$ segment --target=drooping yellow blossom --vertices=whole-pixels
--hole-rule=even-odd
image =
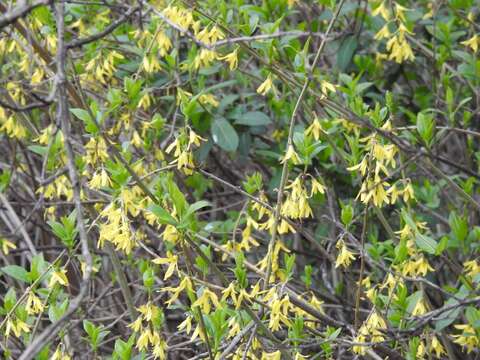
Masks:
[[[178,287],[166,287],[161,290],[163,291],[167,291],[172,293],[171,297],[168,301],[164,302],[168,305],[169,305],[176,301],[178,298],[181,292],[185,290],[192,291],[192,283],[189,277],[184,277],[180,283]]]
[[[51,360],[71,360],[71,356],[67,353],[65,352],[63,344],[59,344],[56,349],[53,355],[52,356]]]
[[[144,321],[153,321],[151,320],[157,318],[160,312],[160,308],[156,306],[151,302],[147,302],[149,303],[144,304],[137,308],[137,309],[140,313],[141,314]]]
[[[209,288],[205,288],[202,294],[192,305],[192,307],[196,307],[197,306],[202,308],[203,313],[208,314],[210,313],[212,305],[216,307],[220,307],[220,303],[216,294],[208,289]]]
[[[288,147],[287,151],[280,161],[282,164],[287,161],[291,160],[293,164],[298,164],[300,163],[300,159],[293,146],[293,145],[289,144]]]
[[[63,269],[59,271],[53,271],[48,285],[51,289],[55,284],[59,284],[63,286],[68,286],[69,283],[66,274],[66,269]]]
[[[477,52],[479,47],[480,47],[480,36],[477,34],[471,37],[471,38],[461,42],[461,44],[465,46],[470,47],[473,51],[475,53]]]
[[[0,240],[2,251],[5,255],[8,255],[10,251],[10,249],[16,249],[17,247],[15,244],[6,239],[2,238],[0,238]]]
[[[305,135],[309,136],[312,135],[315,140],[318,141],[320,137],[320,134],[324,131],[318,118],[316,117],[315,117],[312,123],[305,131]]]
[[[262,355],[261,360],[281,360],[281,354],[280,350],[278,350],[276,351],[271,353],[263,352],[262,351]]]
[[[266,77],[268,78],[257,88],[257,93],[262,95],[265,96],[273,87],[273,78],[272,74],[270,74]]]
[[[282,298],[279,298],[276,293],[274,297],[270,304],[271,308],[269,324],[269,328],[273,331],[279,330],[282,324],[286,324],[284,325],[289,326],[292,324],[288,318],[288,312],[291,306],[288,295],[286,295]]]
[[[372,16],[376,16],[380,14],[383,18],[384,20],[388,21],[390,18],[390,13],[388,9],[385,5],[385,1],[382,1],[372,12]]]
[[[480,346],[480,337],[477,335],[475,330],[472,325],[468,324],[462,324],[458,325],[454,325],[455,329],[462,330],[462,334],[452,336],[456,339],[453,341],[463,347],[467,347],[467,354],[479,348]]]
[[[394,35],[387,43],[386,48],[390,53],[389,60],[393,60],[398,63],[401,63],[408,60],[413,61],[415,57],[411,48],[409,44],[406,40],[404,36],[400,35]]]
[[[202,94],[198,99],[201,104],[204,105],[210,105],[214,107],[218,107],[219,105],[219,103],[216,97],[212,94]],[[204,140],[203,138],[202,140]]]
[[[412,316],[417,316],[425,314],[427,312],[427,308],[423,298],[420,298],[417,302],[413,310],[412,311]]]
[[[34,291],[30,291],[26,302],[26,306],[25,308],[26,310],[29,315],[33,315],[44,311],[44,306],[41,300],[32,292]]]
[[[336,261],[335,266],[337,269],[339,266],[348,267],[355,258],[355,257],[352,252],[348,249],[343,240],[339,240],[336,246],[339,251]]]
[[[229,64],[229,69],[232,71],[236,69],[238,65],[238,49],[235,49],[234,51],[224,56],[218,56],[217,59],[219,60],[223,60]]]
[[[125,209],[113,202],[101,211],[100,215],[106,219],[105,221],[100,224],[100,232],[98,242],[98,246],[99,248],[103,247],[105,241],[109,241],[115,246],[117,250],[122,250],[128,255],[137,244],[130,228],[130,222],[127,216]]]
[[[428,271],[435,271],[430,265],[423,255],[419,255],[411,259],[402,264],[402,274],[406,276],[411,276],[416,277],[420,276],[424,277]]]
[[[370,313],[367,319],[362,325],[358,331],[358,333],[354,340],[355,343],[360,343],[352,346],[352,351],[357,354],[365,355],[368,348],[369,347],[361,343],[371,342],[375,343],[384,341],[385,339],[383,331],[387,328],[385,320],[376,312],[378,311],[374,311]]]
[[[391,34],[389,30],[388,23],[387,23],[375,34],[374,39],[376,40],[380,40],[384,38],[390,38]]]
[[[164,57],[172,47],[172,43],[170,39],[163,31],[159,31],[156,38],[160,56]]]
[[[466,272],[466,275],[472,278],[479,274],[480,272],[480,266],[477,261],[478,260],[470,260],[472,261],[467,261],[463,263],[465,274]]]
[[[329,82],[325,80],[322,80],[320,86],[321,84],[321,91],[323,95],[327,95],[330,92],[336,93],[336,89],[335,85],[334,85]]]
[[[175,270],[179,271],[178,270],[178,264],[177,266],[178,257],[177,255],[173,255],[172,252],[168,251],[167,253],[167,257],[165,258],[157,258],[152,261],[153,263],[161,265],[163,264],[167,264],[169,265],[167,271],[166,271],[164,276],[164,280],[166,280],[171,277]]]
[[[92,177],[89,183],[89,186],[94,189],[98,189],[102,188],[109,187],[113,184],[106,170],[102,167],[101,171],[96,171]]]
[[[433,336],[432,337],[430,343],[430,347],[433,351],[435,354],[437,358],[442,358],[442,355],[446,354],[446,352],[441,343],[435,335]]]

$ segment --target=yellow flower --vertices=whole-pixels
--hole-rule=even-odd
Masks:
[[[26,310],[29,315],[33,315],[41,312],[45,309],[40,299],[31,291],[30,291],[27,299],[26,306]]]
[[[148,321],[152,321],[152,319],[157,318],[159,313],[160,313],[160,309],[156,306],[154,305],[150,302],[149,302],[145,304],[137,308],[137,309],[142,315],[143,320]]]
[[[401,63],[407,60],[413,61],[415,57],[411,48],[407,41],[405,40],[404,36],[399,35],[397,36],[393,36],[387,43],[386,47],[389,52],[390,50],[389,60],[394,60],[398,63]]]
[[[51,360],[71,360],[71,356],[64,352],[63,348],[64,346],[63,344],[59,344],[56,349],[53,355],[52,356]]]
[[[391,34],[388,28],[388,23],[387,23],[375,34],[374,39],[376,40],[380,40],[384,38],[388,38],[392,35]]]
[[[17,247],[15,244],[3,238],[1,239],[0,240],[1,245],[2,249],[2,252],[6,255],[8,255],[10,251],[10,249],[16,249]]]
[[[208,67],[214,61],[217,56],[216,52],[206,49],[201,49],[200,52],[195,58],[192,64],[193,68],[197,70],[202,67]]]
[[[170,39],[167,37],[163,31],[160,31],[157,36],[156,40],[158,45],[160,56],[164,57],[171,48],[172,48],[172,44]]]
[[[68,279],[66,276],[66,271],[67,270],[63,269],[59,271],[54,271],[51,276],[48,286],[51,288],[52,287],[57,283],[63,286],[68,286],[69,282],[68,283]]]
[[[205,314],[209,314],[211,310],[211,305],[218,307],[220,306],[217,295],[211,291],[207,288],[205,288],[202,294],[192,305],[192,307],[197,307],[195,306],[201,307],[203,311]]]
[[[138,317],[134,322],[128,325],[128,327],[133,328],[131,329],[135,332],[140,332],[140,331],[142,328],[142,317]]]
[[[384,19],[384,20],[388,21],[390,19],[390,15],[389,11],[385,6],[384,1],[382,1],[380,5],[375,8],[372,12],[372,16],[376,16],[380,14]]]
[[[44,76],[44,70],[43,72],[42,68],[38,67],[32,75],[30,81],[31,85],[39,84],[42,80]]]
[[[185,277],[180,283],[178,287],[166,287],[161,290],[164,291],[168,291],[172,293],[171,297],[168,301],[164,302],[169,306],[169,305],[177,300],[181,292],[185,290],[192,291],[192,283],[189,277]]]
[[[293,145],[288,145],[288,148],[286,153],[281,160],[280,163],[282,163],[282,164],[287,161],[291,160],[293,164],[298,164],[300,163],[300,159],[294,149]]]
[[[336,260],[335,267],[337,268],[340,266],[348,267],[355,258],[352,252],[349,251],[345,244],[343,240],[339,240],[339,241],[336,246],[340,250]]]
[[[152,261],[153,263],[161,265],[162,264],[167,264],[169,265],[167,271],[166,271],[164,276],[164,280],[167,280],[173,273],[176,269],[178,272],[178,268],[177,263],[178,257],[177,255],[173,255],[169,250],[167,253],[167,257],[165,258],[157,258]]]
[[[467,354],[477,349],[480,345],[480,337],[477,336],[474,328],[469,324],[464,324],[462,325],[454,325],[455,328],[463,331],[463,333],[459,335],[452,335],[455,339],[454,342],[462,346],[467,348]]]
[[[215,96],[211,94],[203,94],[198,98],[199,102],[203,105],[207,105],[208,104],[214,107],[218,107],[219,105],[219,103]]]
[[[427,309],[423,299],[421,298],[420,298],[412,311],[412,315],[414,316],[421,315],[425,314],[427,311]]]
[[[326,95],[328,92],[332,92],[335,93],[336,91],[335,85],[334,85],[329,82],[325,80],[322,80],[321,83],[321,92]]]
[[[235,49],[234,51],[224,56],[220,56],[216,58],[219,60],[223,60],[226,61],[229,65],[229,69],[233,71],[234,70],[237,68],[238,64],[238,49]]]
[[[192,318],[191,316],[187,316],[185,320],[183,322],[178,325],[177,329],[180,331],[184,329],[188,335],[191,331],[192,325]]]
[[[404,189],[403,190],[403,198],[404,202],[408,202],[411,199],[415,199],[415,196],[413,188],[409,180],[408,182]]]
[[[477,52],[480,45],[480,38],[478,34],[475,34],[474,36],[469,39],[462,42],[461,43],[461,44],[471,48],[475,54]]]
[[[151,103],[151,99],[148,93],[149,92],[145,92],[141,98],[137,106],[137,108],[138,108],[142,107],[145,111],[146,110],[150,107]]]
[[[312,123],[305,131],[305,135],[310,136],[308,135],[313,135],[313,138],[317,141],[319,140],[320,136],[321,133],[324,132],[319,120],[316,116],[314,120]]]
[[[229,298],[231,298],[235,304],[237,300],[237,293],[235,289],[235,286],[233,282],[231,282],[228,287],[223,290],[222,293],[223,295],[221,300],[223,301]]]
[[[269,323],[269,327],[272,331],[276,331],[280,329],[280,322],[288,326],[292,324],[288,318],[288,311],[291,306],[288,295],[284,296],[282,299],[278,299],[277,295],[275,294],[274,298],[271,302],[270,306],[271,306],[270,318]]]
[[[140,334],[139,338],[137,340],[136,344],[136,348],[141,351],[147,348],[150,342],[150,339],[152,336],[150,329],[144,329]]]
[[[366,338],[365,335],[359,334],[354,338],[354,342],[358,344],[352,347],[352,350],[355,354],[364,355],[366,354],[367,346],[363,345],[362,344],[366,342]]]
[[[398,19],[399,19],[403,22],[405,22],[406,21],[404,13],[405,11],[409,11],[411,10],[400,5],[396,2],[395,5],[395,13]]]
[[[17,319],[14,325],[12,321],[12,329],[14,334],[17,338],[21,336],[23,332],[24,333],[29,333],[30,331],[30,325],[19,319]]]
[[[262,355],[261,360],[281,360],[281,354],[280,350],[278,350],[272,353],[270,353],[262,352]]]
[[[310,196],[311,196],[318,193],[323,194],[325,193],[325,187],[314,178],[312,178],[312,187]]]
[[[273,87],[273,81],[272,74],[270,74],[266,77],[268,78],[257,88],[257,93],[265,96]]]
[[[473,277],[480,273],[480,267],[477,261],[475,260],[470,260],[472,261],[467,261],[463,263],[464,269],[465,269],[465,273],[470,277]]]
[[[435,352],[436,356],[436,357],[441,358],[442,355],[446,353],[442,345],[436,336],[433,336],[430,343],[431,347],[431,349]]]

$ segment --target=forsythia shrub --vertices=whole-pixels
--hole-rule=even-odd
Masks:
[[[480,355],[480,2],[473,0],[262,0],[153,0],[103,1],[33,0],[0,2],[0,357],[8,359],[296,359],[477,359]]]

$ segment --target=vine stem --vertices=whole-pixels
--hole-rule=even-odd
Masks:
[[[280,185],[278,191],[275,209],[274,210],[274,219],[272,232],[267,251],[267,267],[263,284],[263,291],[268,287],[272,269],[273,251],[276,243],[278,225],[280,218],[280,213],[283,201],[283,195],[288,177],[288,159],[283,164]],[[293,131],[295,124],[296,117],[303,99],[311,82],[311,77],[307,76],[300,93],[291,116],[287,141],[287,151],[293,144]],[[327,42],[328,36],[332,29],[334,24],[338,17],[345,0],[341,0],[331,20],[330,21],[324,36],[317,51],[311,67],[312,74],[319,61],[320,57]]]
[[[367,228],[368,210],[368,204],[365,210],[363,220],[362,230],[361,237],[361,249],[360,270],[358,282],[355,302],[354,323],[355,329],[358,330],[360,323],[360,303],[362,291],[362,285],[364,273],[365,265],[365,240]]]

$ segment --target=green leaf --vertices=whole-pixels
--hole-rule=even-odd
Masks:
[[[92,119],[90,116],[89,112],[83,109],[79,108],[71,108],[70,111],[71,112],[79,119],[85,122],[86,123],[90,121],[92,121]]]
[[[186,212],[185,217],[187,217],[195,212],[200,209],[209,206],[211,206],[210,202],[209,202],[205,200],[200,200],[202,201],[195,202],[194,204],[190,205]]]
[[[88,111],[78,108],[73,108],[69,110],[78,118],[84,122],[85,127],[86,131],[92,134],[97,133],[99,130],[96,123],[91,117]]]
[[[432,115],[431,114],[419,113],[417,117],[417,130],[419,134],[424,141],[426,145],[430,145],[432,139],[434,134],[435,125],[435,121]]]
[[[6,274],[16,279],[17,280],[28,283],[29,282],[29,278],[28,273],[24,268],[16,265],[11,265],[3,267],[0,270]]]
[[[428,253],[433,255],[436,253],[437,243],[435,240],[430,237],[423,234],[417,233],[415,239],[416,244],[419,248]]]
[[[170,178],[168,178],[167,185],[167,189],[171,199],[173,202],[176,210],[179,217],[183,217],[183,215],[186,210],[188,204],[183,193],[178,187],[174,181]]]
[[[235,124],[250,126],[260,126],[267,125],[271,123],[271,120],[265,113],[257,111],[252,111],[241,115],[235,122]]]
[[[52,304],[49,306],[48,317],[49,315],[49,320],[53,323],[57,321],[61,318],[66,311],[68,307],[68,299],[66,299],[60,304]]]
[[[352,59],[353,55],[357,48],[358,44],[357,39],[355,35],[351,35],[345,39],[341,45],[337,53],[337,66],[341,72],[346,70],[350,63]]]
[[[158,221],[162,224],[176,225],[177,223],[176,219],[171,216],[170,213],[160,206],[156,204],[153,204],[148,207],[148,210],[152,212],[153,214],[157,216]]]
[[[224,118],[217,118],[213,123],[211,129],[213,139],[215,143],[221,147],[224,151],[232,152],[236,150],[238,146],[239,142],[239,138],[235,130],[228,121]]]

